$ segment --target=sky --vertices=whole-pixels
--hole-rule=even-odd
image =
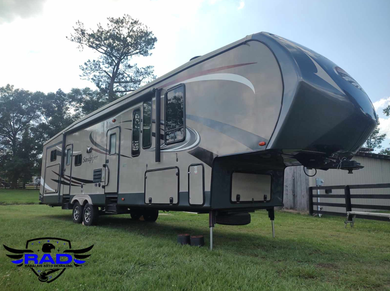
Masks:
[[[380,117],[380,132],[389,136],[383,145],[390,148],[390,118],[386,118],[382,111],[390,102],[390,0],[326,0],[286,0],[282,1],[242,0],[56,0],[0,0],[0,86],[11,84],[18,88],[34,91],[52,92],[61,89],[66,92],[72,88],[95,87],[90,81],[80,79],[81,72],[79,66],[89,59],[97,58],[97,54],[87,49],[79,51],[76,45],[65,38],[72,33],[72,28],[79,19],[86,27],[95,28],[97,23],[105,24],[107,17],[117,17],[128,14],[146,24],[153,32],[158,40],[151,56],[134,60],[140,65],[154,65],[156,76],[161,76],[186,62],[194,56],[202,55],[251,34],[264,31],[273,33],[303,45],[323,55],[348,72],[364,89],[371,99]]]

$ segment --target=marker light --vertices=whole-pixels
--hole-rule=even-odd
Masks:
[[[112,119],[112,122],[115,123],[116,121],[116,119]]]
[[[262,141],[263,142],[259,142],[259,146],[265,146],[266,144],[266,142]]]
[[[121,198],[122,201],[126,200],[124,199],[126,198]]]

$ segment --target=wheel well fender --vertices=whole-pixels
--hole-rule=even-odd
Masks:
[[[88,203],[92,205],[93,205],[91,197],[88,195],[81,195],[83,196],[79,195],[79,196],[77,195],[73,197],[71,201],[71,204],[74,204],[76,201],[79,202],[80,205],[84,205]]]

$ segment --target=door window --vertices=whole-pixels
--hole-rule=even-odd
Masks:
[[[116,154],[116,133],[114,133],[110,135],[109,142],[109,154],[111,155]]]
[[[72,154],[72,150],[69,148],[68,150],[67,148],[66,155],[66,165],[70,165],[71,163]]]

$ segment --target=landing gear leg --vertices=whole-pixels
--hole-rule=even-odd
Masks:
[[[215,217],[216,215],[215,211],[210,211],[209,214],[209,220],[210,236],[210,250],[214,249],[213,248],[213,230],[215,223]]]
[[[275,217],[274,208],[269,208],[271,209],[267,209],[269,218],[270,218],[272,227],[272,237],[275,238],[275,234],[274,221]]]

